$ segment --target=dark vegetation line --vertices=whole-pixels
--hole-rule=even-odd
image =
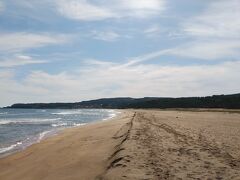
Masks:
[[[216,95],[204,97],[192,97],[170,98],[153,97],[137,98],[109,98],[101,99],[71,103],[43,103],[21,104],[14,104],[11,106],[5,108],[16,108],[39,109],[66,109],[89,108],[98,108],[115,109],[138,108],[159,108],[163,109],[168,108],[217,108],[236,109],[240,109],[240,92],[239,94],[225,95]]]

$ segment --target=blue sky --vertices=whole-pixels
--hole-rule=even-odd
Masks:
[[[185,0],[114,0],[110,1],[102,0],[6,0],[0,0],[0,106],[4,106],[19,102],[72,102],[105,97],[133,97],[156,96],[162,97],[201,96],[216,94],[240,93],[240,62],[239,58],[240,52],[240,0],[203,0],[199,1]]]

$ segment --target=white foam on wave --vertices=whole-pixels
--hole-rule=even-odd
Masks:
[[[73,126],[78,127],[79,126],[83,126],[87,124],[88,123],[74,123]]]
[[[60,112],[56,113],[51,113],[54,115],[66,115],[77,114],[74,112]]]
[[[108,110],[109,114],[110,113],[108,117],[102,120],[104,121],[109,120],[117,116],[117,114],[121,113],[121,112],[114,110]]]
[[[0,149],[0,154],[5,153],[11,150],[12,150],[18,146],[22,145],[22,142],[17,142],[17,143],[7,147],[1,148]]]
[[[13,124],[39,124],[49,122],[61,120],[61,118],[57,118],[45,119],[21,119],[20,118],[16,119],[2,120],[0,118],[0,125]]]
[[[46,112],[46,110],[39,110],[39,112]]]
[[[23,149],[30,146],[31,145],[35,143],[38,143],[45,138],[54,134],[56,132],[52,130],[48,130],[48,131],[41,132],[41,133],[37,135],[39,136],[29,137],[22,141],[18,142],[15,144],[13,144],[7,147],[0,148],[0,156],[1,154],[5,155],[3,154],[10,152],[14,150],[19,151],[17,150]]]
[[[51,132],[52,131],[45,131],[39,134],[38,142],[39,142],[45,137],[47,137],[45,136]]]
[[[10,122],[11,121],[0,120],[0,125],[9,124]]]
[[[111,112],[111,110],[99,109],[84,109],[79,110],[63,110],[65,111],[50,113],[53,115],[99,115],[100,113],[105,111],[106,112]]]
[[[98,113],[89,112],[77,111],[62,111],[64,112],[51,113],[54,115],[98,115]]]
[[[55,127],[67,126],[69,124],[65,123],[61,123],[57,124],[53,124],[50,126]]]

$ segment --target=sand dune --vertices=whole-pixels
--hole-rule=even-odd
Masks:
[[[141,110],[127,110],[112,121],[101,122],[67,130],[56,136],[50,138],[32,146],[26,150],[7,157],[0,160],[0,179],[9,180],[36,180],[87,179],[185,179],[240,179],[240,113],[216,112],[194,112],[177,110],[173,111]]]

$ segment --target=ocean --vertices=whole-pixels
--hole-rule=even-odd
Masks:
[[[80,126],[93,122],[102,120],[106,120],[111,118],[115,116],[118,112],[114,110],[100,109],[73,109],[75,110],[63,109],[0,109],[0,156],[2,156],[18,151],[22,150],[31,145],[38,142],[47,137],[55,134],[61,130],[65,128]]]

